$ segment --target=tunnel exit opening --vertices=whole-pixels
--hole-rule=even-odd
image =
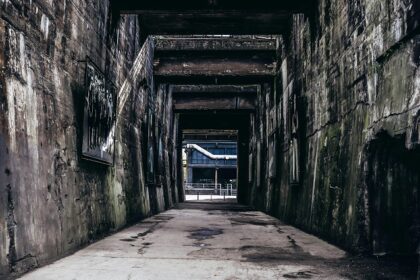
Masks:
[[[243,204],[248,204],[249,190],[248,181],[249,125],[252,112],[213,111],[177,112],[179,127],[178,151],[179,155],[178,168],[181,179],[177,183],[182,192],[183,200],[190,199],[197,200],[197,193],[202,199],[211,200],[224,199]],[[202,191],[198,188],[207,189]]]
[[[237,196],[237,130],[183,130],[183,136],[182,151],[183,187],[185,195],[185,200],[189,201],[196,200],[216,201],[223,200],[236,200]]]

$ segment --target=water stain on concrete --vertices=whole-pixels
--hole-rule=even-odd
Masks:
[[[138,238],[143,237],[144,237],[149,234],[153,232],[154,232],[156,227],[159,223],[154,223],[150,228],[143,232],[141,232],[136,235],[131,236],[130,238],[126,238],[120,239],[120,241],[131,242],[136,241]]]
[[[267,220],[259,219],[252,217],[233,217],[228,219],[231,221],[232,225],[242,225],[249,224],[257,226],[263,226],[276,225],[280,224],[280,222],[276,220]]]
[[[132,242],[137,240],[133,238],[122,238],[124,239],[120,239],[120,241],[127,242]]]
[[[200,258],[204,257],[210,259],[233,259],[237,258],[237,254],[238,250],[237,248],[202,248],[199,250],[193,251],[187,254],[190,256]]]
[[[240,213],[241,216],[252,217],[261,217],[261,215],[260,214],[248,213],[244,212],[246,213]]]
[[[173,219],[174,217],[175,216],[165,215],[157,215],[150,219],[153,222],[166,222]]]
[[[241,252],[243,257],[246,261],[251,262],[263,264],[263,263],[280,262],[290,262],[303,261],[322,260],[321,258],[313,256],[305,252],[300,248],[285,248],[275,247],[253,246],[243,246],[239,249]]]
[[[289,279],[311,279],[314,275],[315,277],[317,273],[316,273],[312,271],[298,271],[300,272],[295,272],[284,274],[283,277]]]
[[[287,238],[290,244],[291,244],[290,247],[291,248],[296,252],[302,253],[304,252],[302,248],[298,245],[297,244],[295,240],[291,235],[287,235]]]
[[[146,242],[142,243],[143,246],[138,249],[137,254],[144,255],[146,249],[147,249],[154,243],[150,242]]]
[[[202,241],[208,239],[212,239],[215,235],[219,235],[223,234],[223,230],[222,229],[214,228],[200,228],[199,229],[188,231],[190,232],[190,236],[189,234],[188,238],[193,239],[200,241]]]
[[[143,237],[153,232],[155,228],[155,226],[154,226],[150,228],[144,232],[140,233],[137,234],[137,237]]]

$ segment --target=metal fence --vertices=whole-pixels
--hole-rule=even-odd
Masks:
[[[231,196],[235,196],[237,193],[237,191],[233,184],[229,184],[221,185],[223,184],[205,183],[188,183],[184,184],[185,194],[203,194],[203,195],[207,194],[211,194],[223,196],[226,195]]]
[[[192,158],[189,164],[194,165],[194,164],[201,165],[208,165],[227,166],[235,166],[237,165],[237,161],[236,159],[226,160],[220,160],[222,159],[216,160],[205,158]]]

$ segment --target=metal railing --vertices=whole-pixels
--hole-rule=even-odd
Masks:
[[[190,162],[188,163],[193,165],[195,164],[200,165],[198,164],[205,165],[210,165],[227,166],[235,166],[237,165],[237,161],[236,159],[226,160],[218,160],[208,159],[192,158]]]
[[[233,184],[226,184],[223,186],[222,184],[206,183],[185,183],[184,187],[186,195],[187,194],[213,194],[222,196],[225,195],[232,196],[237,194],[237,192],[236,188],[234,188]]]
[[[224,188],[223,189],[221,185],[218,190],[215,191],[219,193],[219,195],[230,195],[228,196],[236,195],[236,189],[233,189],[233,184],[226,184]]]
[[[207,190],[212,191],[221,187],[221,184],[207,183],[185,183],[184,187],[186,191],[187,190]]]

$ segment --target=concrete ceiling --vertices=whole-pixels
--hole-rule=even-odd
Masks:
[[[278,54],[276,49],[277,43],[277,37],[257,38],[253,39],[245,36],[239,36],[231,38],[211,38],[207,37],[197,38],[187,38],[183,37],[179,38],[155,37],[156,46],[154,60],[154,75],[160,81],[164,81],[171,83],[202,84],[199,80],[206,77],[210,79],[214,79],[227,78],[225,82],[232,78],[241,78],[245,80],[253,77],[260,81],[265,77],[272,78],[276,75],[278,68],[277,62]],[[252,81],[249,79],[247,85]]]
[[[252,38],[248,36],[222,37],[215,38],[206,36],[202,37],[175,37],[155,36],[154,75],[157,82],[170,84],[173,95],[173,107],[176,112],[225,110],[242,111],[255,111],[257,94],[261,91],[260,84],[264,78],[274,79],[278,69],[277,62],[277,37],[266,37]],[[215,79],[226,78],[225,83],[205,84],[196,80],[204,77]],[[259,79],[257,83],[235,83],[230,83],[232,78],[241,78],[245,80],[252,77]]]
[[[195,110],[195,111],[202,110],[212,111],[215,110],[255,110],[257,93],[261,90],[259,85],[245,85],[241,86],[233,85],[172,85],[173,99],[173,103],[175,112]]]
[[[114,0],[112,2],[113,8],[123,14],[139,14],[143,31],[149,35],[186,34],[186,35],[199,34],[282,34],[290,28],[290,23],[291,15],[297,13],[308,13],[311,9],[313,0],[244,0],[240,1],[232,0],[160,0],[148,1]]]

